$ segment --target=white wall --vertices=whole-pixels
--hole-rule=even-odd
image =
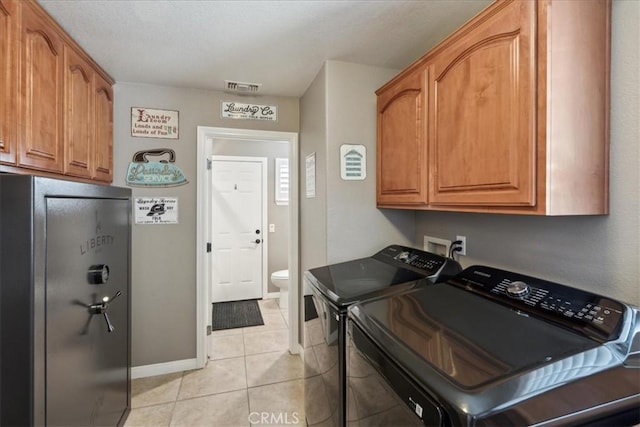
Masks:
[[[372,255],[385,246],[393,243],[408,244],[412,241],[415,231],[414,213],[409,211],[379,210],[375,208],[376,132],[376,90],[396,74],[397,70],[333,61],[327,61],[301,100],[300,176],[301,180],[301,223],[302,271],[318,266]],[[367,151],[367,178],[361,181],[343,181],[340,176],[340,159],[339,152],[341,144],[363,144]],[[305,198],[305,155],[316,152],[316,199]]]
[[[640,305],[640,214],[639,210],[640,190],[640,127],[640,56],[639,43],[640,1],[615,0],[613,4],[612,31],[610,169],[610,214],[606,216],[580,217],[532,217],[508,215],[432,212],[421,212],[417,214],[416,244],[421,244],[423,234],[453,239],[457,235],[467,235],[468,256],[462,258],[463,265],[468,266],[475,263],[492,265],[576,286],[635,304]]]
[[[300,183],[299,187],[300,195],[300,272],[318,266],[325,265],[327,260],[326,243],[327,218],[326,211],[326,139],[327,129],[326,64],[320,71],[303,96],[300,100],[300,108],[299,171]],[[306,156],[315,153],[315,197],[306,198]]]
[[[115,95],[114,116],[114,185],[125,186],[125,176],[129,162],[136,151],[154,148],[170,148],[176,151],[176,162],[190,183],[183,186],[163,189],[133,188],[133,197],[150,196],[172,196],[179,198],[179,224],[162,226],[150,225],[134,225],[132,232],[132,366],[140,366],[196,358],[196,180],[197,126],[210,126],[294,132],[299,130],[299,99],[284,97],[240,97],[220,92],[124,83],[117,83],[114,88]],[[131,137],[130,107],[140,107],[179,110],[180,140],[172,140]],[[278,122],[222,119],[220,113],[220,100],[278,105]]]
[[[399,70],[375,67],[337,61],[326,61],[327,99],[327,133],[326,137],[327,157],[327,262],[334,263],[369,256],[392,243],[409,245],[414,235],[414,212],[376,209],[376,98],[375,91],[393,77]],[[366,180],[348,181],[342,180],[340,172],[340,147],[344,144],[360,144],[366,146]]]

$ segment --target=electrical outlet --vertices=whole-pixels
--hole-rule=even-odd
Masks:
[[[460,246],[461,250],[457,252],[460,255],[465,256],[466,254],[466,236],[462,236],[458,235],[457,237],[456,235],[456,241],[460,241],[459,248]]]

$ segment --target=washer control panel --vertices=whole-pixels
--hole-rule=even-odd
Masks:
[[[615,339],[619,334],[626,308],[624,304],[589,292],[552,282],[484,266],[474,266],[466,269],[459,275],[449,282],[523,312],[535,315],[580,332],[602,342]]]
[[[395,266],[411,270],[430,278],[432,282],[442,281],[454,276],[459,273],[462,269],[458,262],[450,258],[413,248],[397,245],[390,245],[373,256],[376,259]]]
[[[415,251],[403,251],[394,257],[395,260],[420,269],[432,271],[437,271],[445,263],[445,258],[429,253],[423,252],[419,252]]]

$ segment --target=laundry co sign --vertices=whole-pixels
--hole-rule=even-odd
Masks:
[[[235,119],[262,120],[273,121],[277,121],[277,106],[271,105],[263,105],[243,103],[225,101],[221,101],[221,114],[222,118]]]

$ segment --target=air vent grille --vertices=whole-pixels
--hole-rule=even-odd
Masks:
[[[225,84],[226,90],[236,93],[242,93],[251,94],[256,93],[259,91],[261,84],[253,83],[241,82],[225,80]]]

